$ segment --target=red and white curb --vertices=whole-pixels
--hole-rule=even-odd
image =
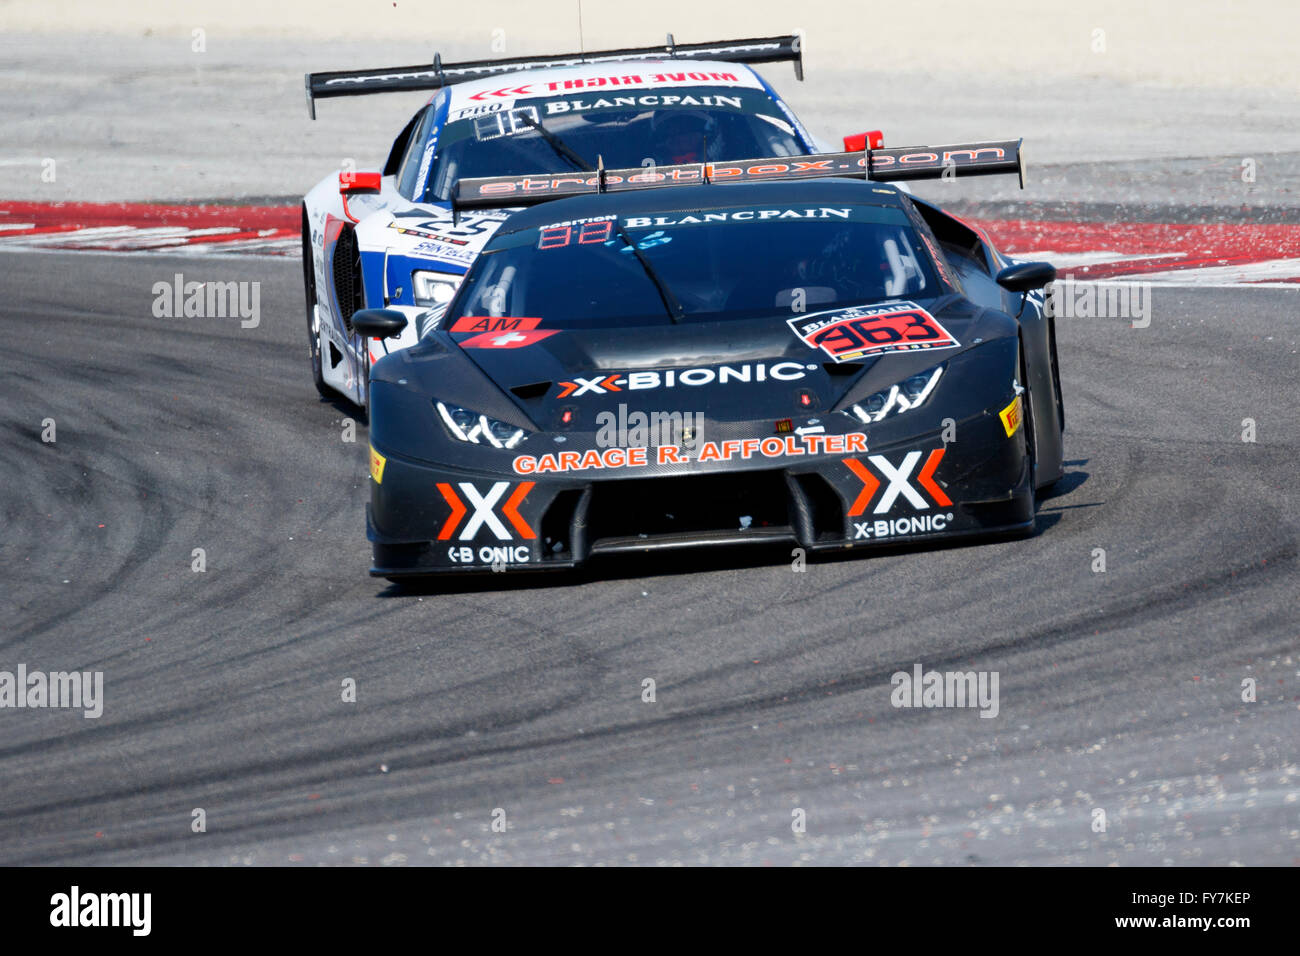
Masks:
[[[1001,220],[977,222],[1002,250],[1023,259],[1041,259],[1052,262],[1062,276],[1070,275],[1077,281],[1139,281],[1153,284],[1214,287],[1256,286],[1300,288],[1300,224],[1181,224],[1134,222],[1102,223],[1071,223],[1056,221]]]
[[[1021,259],[1045,259],[1076,281],[1140,281],[1156,285],[1300,288],[1300,224],[1188,224],[1129,222],[1108,223],[1035,220],[972,220],[1004,251]],[[298,206],[170,205],[135,203],[62,203],[0,202],[0,250],[72,250],[200,255],[229,254],[297,257],[300,253],[300,212]]]
[[[0,250],[74,250],[124,252],[159,252],[208,255],[215,254],[300,255],[300,210],[293,206],[166,205],[130,203],[58,203],[0,202]]]

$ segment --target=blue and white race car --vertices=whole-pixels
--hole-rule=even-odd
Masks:
[[[369,369],[382,355],[414,345],[431,323],[436,322],[480,250],[511,211],[501,208],[453,214],[450,199],[455,182],[472,178],[497,177],[503,199],[511,189],[523,197],[553,181],[536,179],[539,173],[573,173],[575,181],[594,181],[608,169],[642,168],[645,183],[654,183],[658,167],[762,157],[802,156],[820,151],[812,137],[774,90],[749,64],[793,60],[796,76],[803,79],[799,36],[676,45],[670,35],[666,46],[546,57],[417,66],[306,75],[309,110],[314,119],[317,98],[429,89],[438,91],[397,136],[382,171],[343,171],[322,181],[306,195],[302,208],[303,260],[311,361],[315,384],[322,395],[339,394],[367,408]],[[385,340],[363,338],[352,328],[351,315],[364,308],[395,308],[409,318],[402,336]],[[880,146],[878,132],[858,137]]]

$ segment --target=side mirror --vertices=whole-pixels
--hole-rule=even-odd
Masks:
[[[351,318],[351,326],[355,332],[366,338],[386,338],[400,335],[407,325],[407,318],[400,312],[388,309],[366,309],[357,311]]]
[[[368,193],[378,193],[381,189],[382,179],[381,172],[354,172],[344,171],[339,173],[339,194],[346,195]]]
[[[997,283],[1009,291],[1022,293],[1044,287],[1056,278],[1056,268],[1047,262],[1025,262],[1015,264],[1002,269],[996,276]]]
[[[883,148],[883,131],[876,130],[847,136],[842,139],[846,152],[861,152],[867,149],[878,149]]]

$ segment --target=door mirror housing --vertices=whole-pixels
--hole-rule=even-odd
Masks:
[[[389,309],[363,309],[353,314],[350,323],[354,331],[364,337],[382,339],[400,335],[407,325],[407,317],[400,312]]]
[[[1002,269],[996,276],[996,282],[1008,291],[1022,293],[1042,288],[1056,279],[1056,269],[1048,262],[1025,262],[1015,264]]]

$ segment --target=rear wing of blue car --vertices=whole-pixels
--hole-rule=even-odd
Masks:
[[[832,177],[851,178],[881,182],[959,178],[984,175],[1017,174],[1024,188],[1022,140],[933,146],[868,149],[864,151],[763,158],[734,161],[623,169],[604,169],[602,165],[597,171],[462,179],[456,182],[452,198],[453,210],[520,207],[572,196],[694,185],[802,180]]]
[[[676,44],[671,33],[663,46],[574,53],[539,57],[520,57],[444,64],[436,53],[432,64],[364,70],[309,73],[305,77],[307,103],[310,117],[315,120],[315,100],[324,98],[406,91],[433,90],[461,82],[530,69],[633,60],[718,60],[750,64],[770,62],[793,61],[796,79],[803,80],[801,39],[799,35],[744,39],[706,43]]]

